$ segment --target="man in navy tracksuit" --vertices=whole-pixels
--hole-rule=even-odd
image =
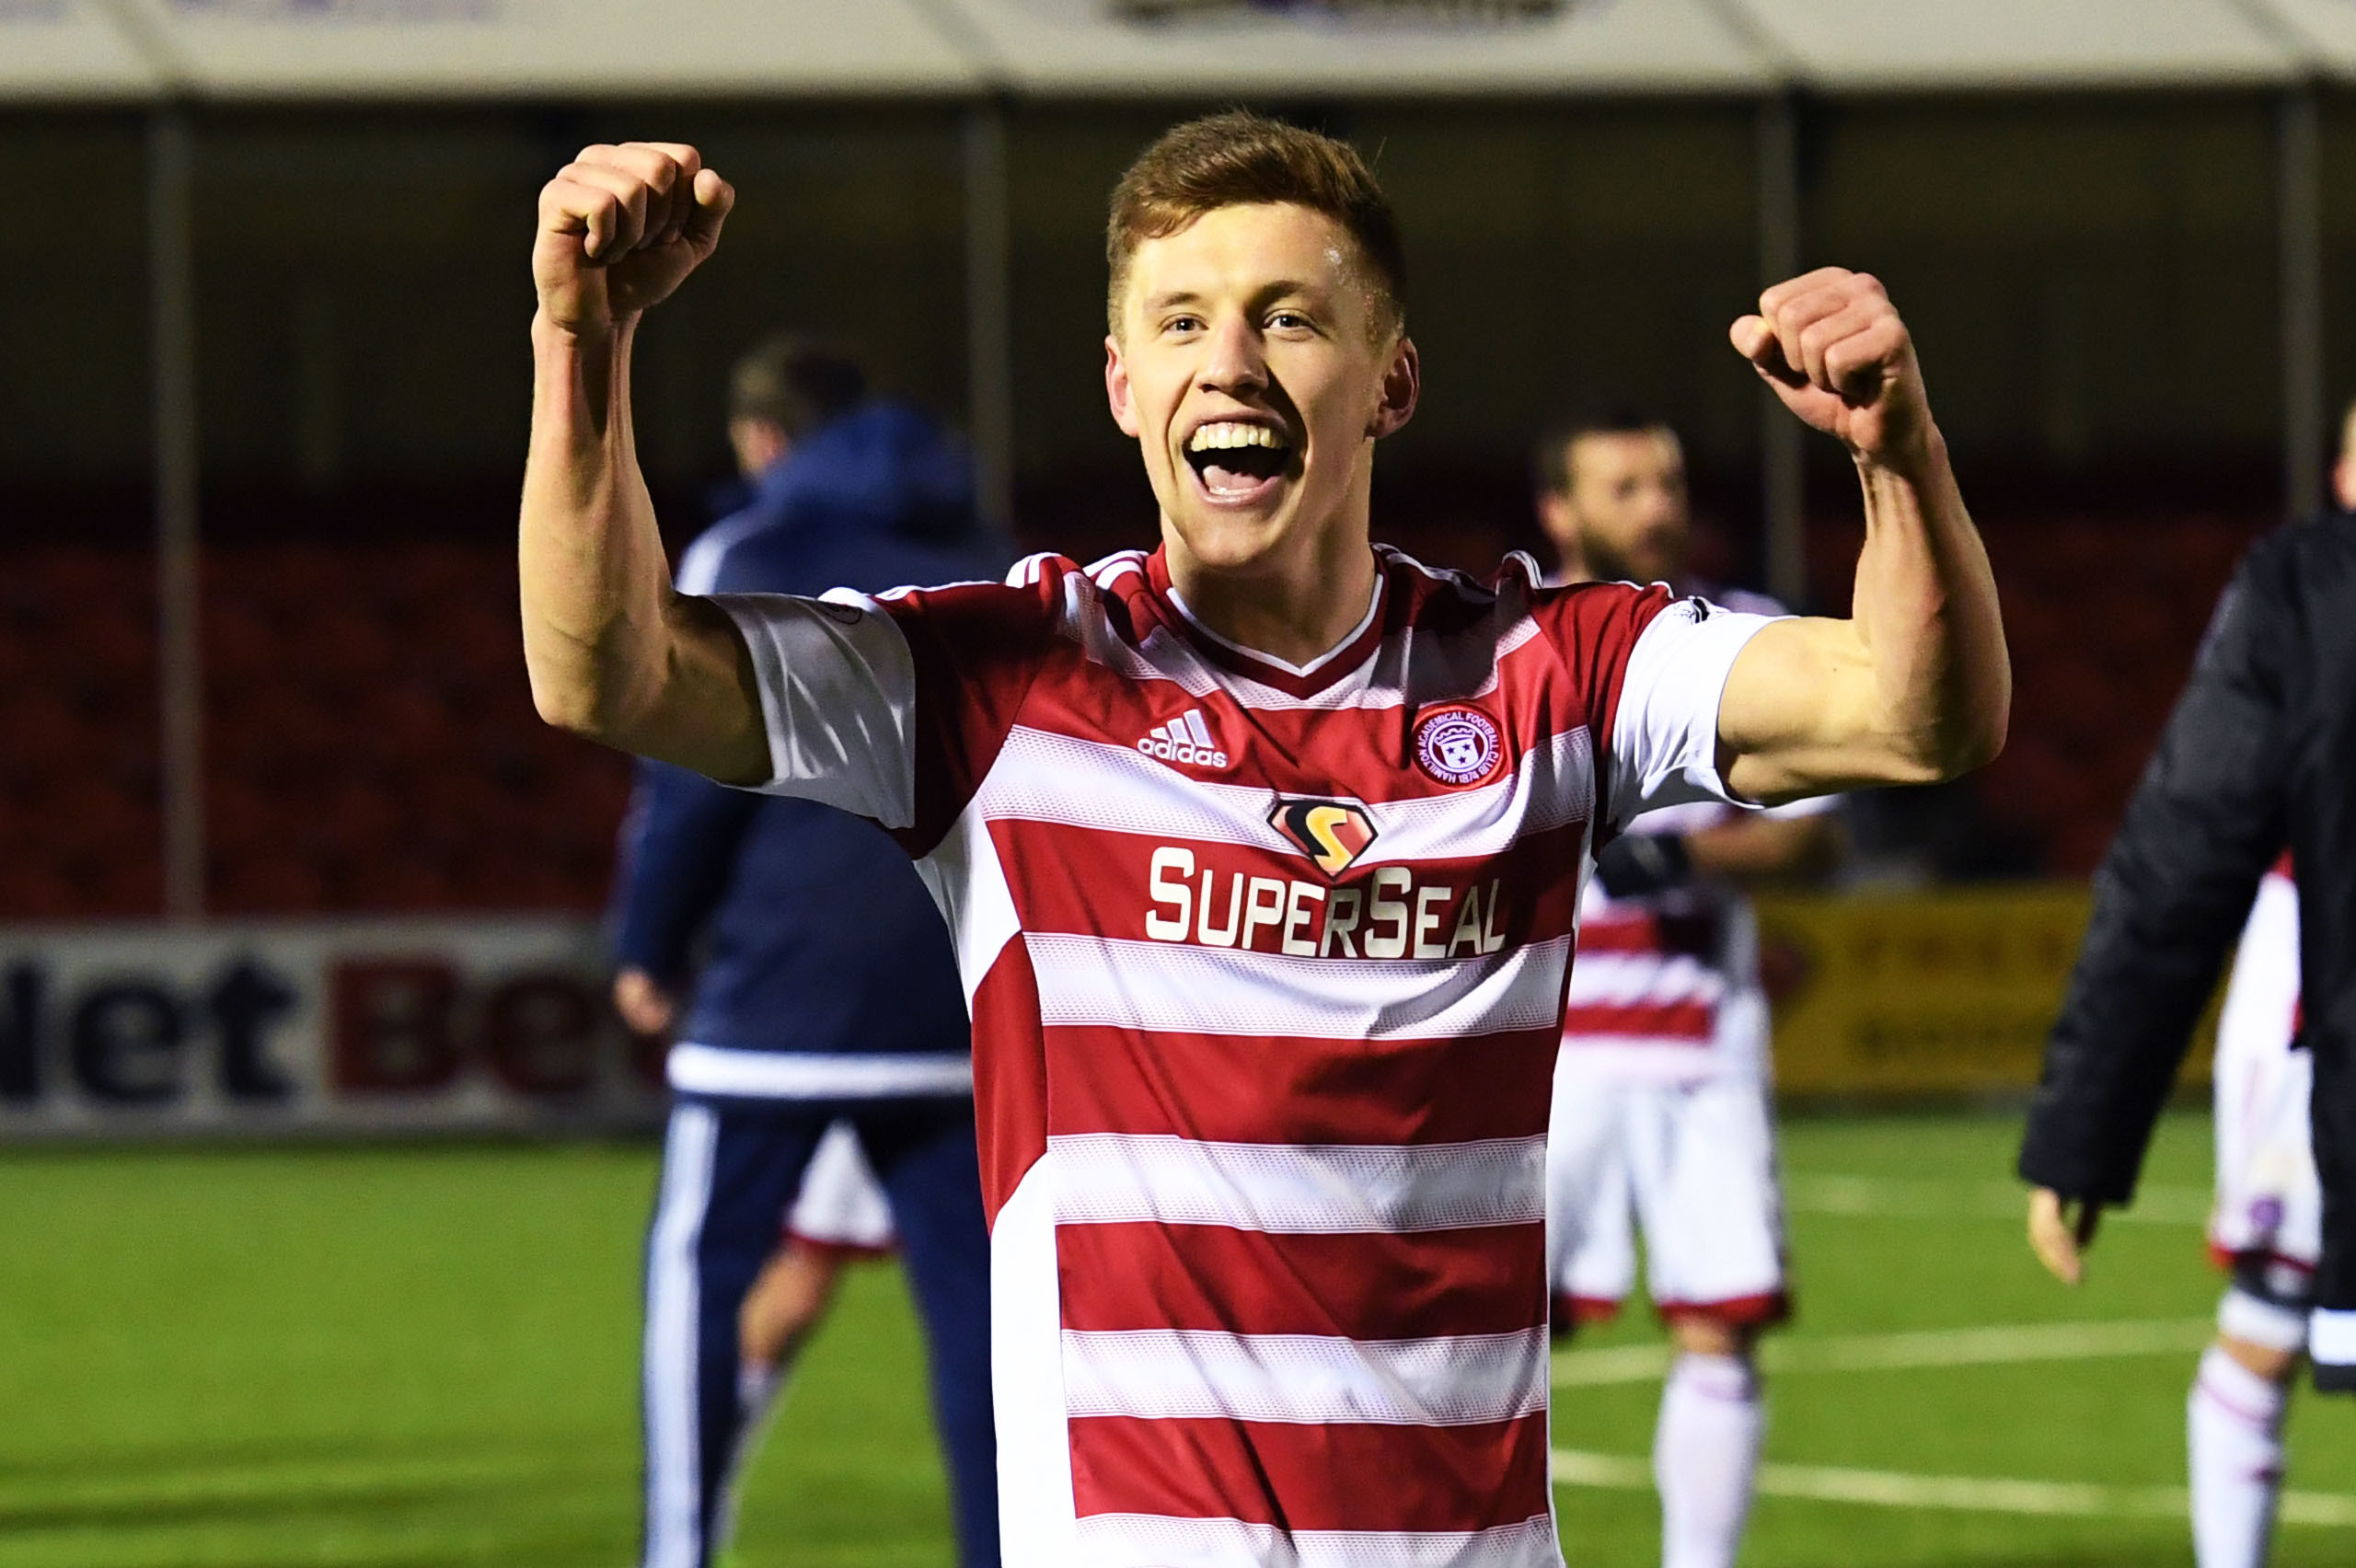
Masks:
[[[976,1165],[968,1020],[943,921],[902,850],[876,824],[812,802],[731,790],[677,768],[643,763],[617,897],[618,1006],[636,1027],[676,1025],[666,1072],[675,1096],[648,1249],[644,1366],[646,1476],[644,1568],[701,1568],[725,1541],[735,1460],[763,1395],[739,1367],[739,1304],[780,1239],[780,1223],[822,1133],[838,1119],[852,1126],[889,1202],[913,1292],[929,1331],[934,1399],[965,1568],[999,1562],[994,1434],[989,1379],[988,1252]],[[976,537],[970,465],[964,450],[920,413],[868,397],[855,360],[790,338],[767,344],[740,364],[732,391],[732,432],[753,498],[686,551],[676,579],[685,593],[869,591],[996,575]]]

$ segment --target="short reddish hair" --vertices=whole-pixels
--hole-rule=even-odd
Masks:
[[[1214,209],[1256,203],[1292,203],[1324,214],[1352,236],[1367,271],[1378,330],[1395,330],[1403,326],[1405,260],[1395,216],[1371,170],[1354,147],[1342,141],[1242,110],[1183,122],[1156,140],[1132,164],[1113,192],[1107,231],[1108,321],[1118,332],[1121,299],[1135,250],[1143,241],[1175,234]]]

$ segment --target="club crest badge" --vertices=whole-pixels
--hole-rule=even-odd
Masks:
[[[1461,705],[1449,705],[1429,710],[1418,722],[1415,734],[1415,759],[1422,771],[1438,782],[1456,788],[1486,783],[1497,772],[1502,750],[1499,732],[1493,720],[1476,709]]]

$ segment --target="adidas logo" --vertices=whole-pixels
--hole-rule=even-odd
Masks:
[[[1230,765],[1228,754],[1219,749],[1197,708],[1152,730],[1136,743],[1138,750],[1149,756],[1180,765],[1223,769]]]

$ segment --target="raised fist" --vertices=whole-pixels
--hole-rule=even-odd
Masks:
[[[1739,317],[1730,329],[1731,340],[1796,416],[1809,425],[1841,440],[1860,458],[1890,467],[1909,467],[1925,456],[1934,429],[1911,335],[1877,279],[1842,269],[1823,268],[1772,287],[1761,296],[1759,313]]]
[[[677,144],[632,143],[585,148],[541,190],[532,267],[541,311],[549,321],[568,332],[599,332],[661,302],[713,251],[734,191],[717,173],[703,167],[696,148]]]

